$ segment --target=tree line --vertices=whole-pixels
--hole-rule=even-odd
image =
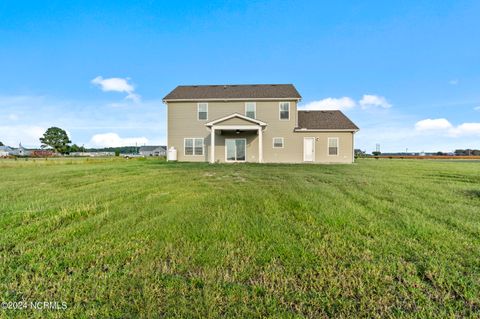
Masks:
[[[72,143],[66,131],[58,127],[49,127],[40,139],[42,149],[52,148],[54,152],[62,154],[66,154],[78,152],[106,152],[119,153],[132,154],[138,152],[138,147],[132,146],[115,147],[93,148],[87,148]],[[0,140],[0,146],[4,146],[4,145]]]
[[[458,149],[456,150],[455,150],[454,154],[460,156],[480,156],[480,150],[474,149]]]
[[[93,148],[84,148],[86,147],[75,145],[77,144],[70,145],[71,142],[66,131],[60,128],[56,127],[50,127],[44,134],[40,139],[42,149],[43,148],[50,147],[54,149],[56,153],[66,154],[74,152],[87,152],[91,151],[100,152],[125,153],[138,153],[138,147],[131,146],[117,147]]]

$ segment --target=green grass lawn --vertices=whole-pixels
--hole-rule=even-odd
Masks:
[[[0,317],[24,317],[93,318],[180,317],[184,318],[227,317],[315,318],[328,317],[480,317],[480,162],[389,160],[361,160],[355,165],[217,165],[185,163],[166,163],[158,160],[90,159],[91,160],[0,160],[0,302],[54,301],[67,303],[67,310],[0,310]]]

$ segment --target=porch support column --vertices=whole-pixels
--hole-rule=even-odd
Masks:
[[[211,154],[210,163],[215,163],[215,129],[213,125],[211,128]]]
[[[259,158],[259,163],[262,163],[263,161],[263,131],[261,126],[260,125],[258,129],[259,143],[259,150],[258,154]]]

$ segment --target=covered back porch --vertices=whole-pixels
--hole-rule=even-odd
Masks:
[[[263,163],[263,131],[267,124],[261,121],[253,119],[237,113],[209,122],[205,125],[210,129],[209,163],[222,162],[254,162]]]

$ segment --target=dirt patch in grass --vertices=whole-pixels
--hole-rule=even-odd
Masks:
[[[476,199],[480,199],[480,189],[470,189],[472,190],[468,190],[463,193],[467,196],[467,197]]]

